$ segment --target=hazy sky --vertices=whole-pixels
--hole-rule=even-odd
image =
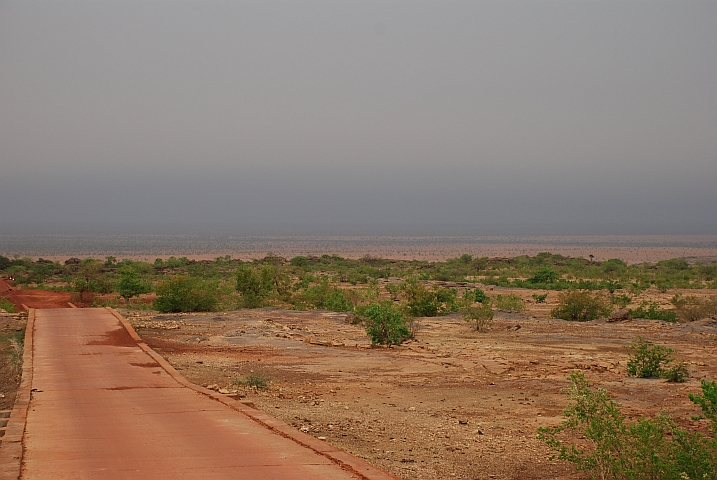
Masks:
[[[267,1],[64,1],[0,1],[0,234],[16,230],[208,229],[297,228],[375,233],[443,229],[443,233],[500,233],[500,229],[530,233],[717,233],[717,1],[702,1]]]

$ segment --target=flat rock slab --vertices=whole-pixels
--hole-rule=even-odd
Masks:
[[[357,476],[340,468],[326,457],[274,432],[238,411],[181,385],[133,340],[117,318],[105,309],[54,309],[36,311],[34,337],[32,395],[25,430],[22,479],[219,479],[349,479]]]

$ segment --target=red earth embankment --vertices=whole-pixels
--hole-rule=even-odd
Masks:
[[[26,309],[22,305],[32,308],[70,308],[69,302],[71,293],[67,292],[40,290],[27,290],[17,289],[13,287],[4,280],[0,279],[0,297],[4,297],[14,304],[17,311],[22,311]]]

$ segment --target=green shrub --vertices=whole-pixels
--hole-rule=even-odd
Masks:
[[[463,296],[464,301],[474,302],[481,303],[490,303],[490,298],[481,288],[476,288],[475,290],[465,289]]]
[[[539,295],[537,294],[533,294],[532,297],[536,303],[536,304],[545,303],[548,295],[547,293]]]
[[[354,303],[350,297],[349,291],[336,287],[330,285],[329,280],[327,276],[323,276],[319,280],[317,284],[305,289],[305,290],[298,298],[298,300],[315,308],[319,308],[339,312],[353,311]]]
[[[686,382],[689,378],[689,370],[685,362],[677,362],[671,367],[665,370],[662,377],[666,379],[670,382],[678,383],[682,383]]]
[[[406,307],[410,315],[416,317],[433,317],[438,315],[441,310],[441,305],[434,292],[428,289],[424,284],[420,283],[415,279],[410,279],[402,284],[402,288],[406,297]]]
[[[264,374],[251,372],[250,374],[246,375],[244,380],[235,380],[232,384],[236,385],[257,388],[266,388],[271,380],[270,376]]]
[[[493,322],[494,313],[489,302],[484,303],[480,303],[476,306],[466,305],[461,311],[464,320],[469,323],[478,331],[482,331],[487,327],[491,326]]]
[[[619,308],[623,309],[627,307],[632,301],[632,297],[626,294],[619,295],[611,295],[610,299],[611,303]]]
[[[309,261],[307,257],[303,256],[295,256],[290,260],[290,264],[293,266],[298,267],[305,267],[309,265]]]
[[[543,427],[538,430],[538,438],[546,443],[554,453],[551,460],[556,458],[574,463],[578,471],[586,471],[595,479],[658,479],[662,480],[715,479],[717,446],[715,439],[683,430],[667,415],[661,414],[652,419],[641,418],[628,424],[618,405],[609,397],[604,389],[593,390],[583,373],[573,373],[569,378],[568,396],[571,401],[564,410],[565,420],[557,427]],[[708,412],[717,398],[717,385],[712,392],[709,385],[703,381],[703,396],[690,395],[690,399],[701,406],[704,412]],[[582,438],[577,444],[568,442],[577,437]]]
[[[329,296],[319,307],[328,310],[336,312],[348,312],[353,311],[354,305],[352,301],[343,289],[337,288],[331,289]]]
[[[396,310],[392,303],[387,301],[370,304],[363,313],[366,317],[366,331],[373,344],[398,345],[405,339],[410,338],[411,335],[406,317],[400,312]]]
[[[551,312],[551,317],[574,321],[590,321],[595,319],[609,316],[612,310],[609,300],[602,294],[576,290],[577,291],[564,292],[559,295],[558,304]]]
[[[710,421],[713,436],[717,436],[717,382],[715,381],[708,382],[704,379],[701,379],[701,386],[702,394],[688,394],[688,398],[694,403],[700,406],[702,411],[702,415],[694,417],[694,420],[699,420],[706,419]]]
[[[544,267],[539,271],[532,277],[527,280],[529,283],[538,284],[546,284],[553,283],[559,280],[560,276],[557,272],[548,267]]]
[[[258,272],[252,267],[245,265],[241,265],[237,270],[235,274],[236,278],[236,290],[241,294],[244,307],[249,308],[257,308],[263,306],[266,299],[272,291],[272,271],[271,267],[264,267]]]
[[[130,298],[149,292],[150,288],[148,284],[142,280],[136,270],[129,268],[123,268],[120,272],[121,277],[117,287],[121,297],[125,299],[125,303],[128,304]]]
[[[513,312],[519,312],[521,313],[525,311],[525,304],[523,300],[518,296],[514,294],[502,295],[500,294],[495,297],[495,304],[498,309],[501,310]]]
[[[152,305],[155,309],[161,312],[167,313],[172,312],[187,312],[214,311],[218,303],[216,282],[208,281],[195,277],[175,276],[159,284],[156,290],[157,296]]]
[[[673,361],[671,355],[675,350],[662,346],[656,345],[640,336],[638,336],[636,342],[627,348],[633,351],[627,364],[627,372],[629,376],[636,376],[640,378],[651,378],[664,376],[665,372],[665,366]]]
[[[15,308],[14,304],[4,297],[0,297],[0,309],[4,310],[8,313],[15,313]]]
[[[662,310],[656,302],[643,301],[639,307],[635,310],[629,309],[633,318],[640,318],[654,320],[659,320],[669,322],[677,322],[677,315],[674,311],[666,310]]]

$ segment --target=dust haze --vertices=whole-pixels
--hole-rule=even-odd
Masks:
[[[333,2],[0,1],[0,233],[206,231],[320,234],[716,234],[717,192],[717,4],[713,2],[563,2],[559,1],[417,2]]]

